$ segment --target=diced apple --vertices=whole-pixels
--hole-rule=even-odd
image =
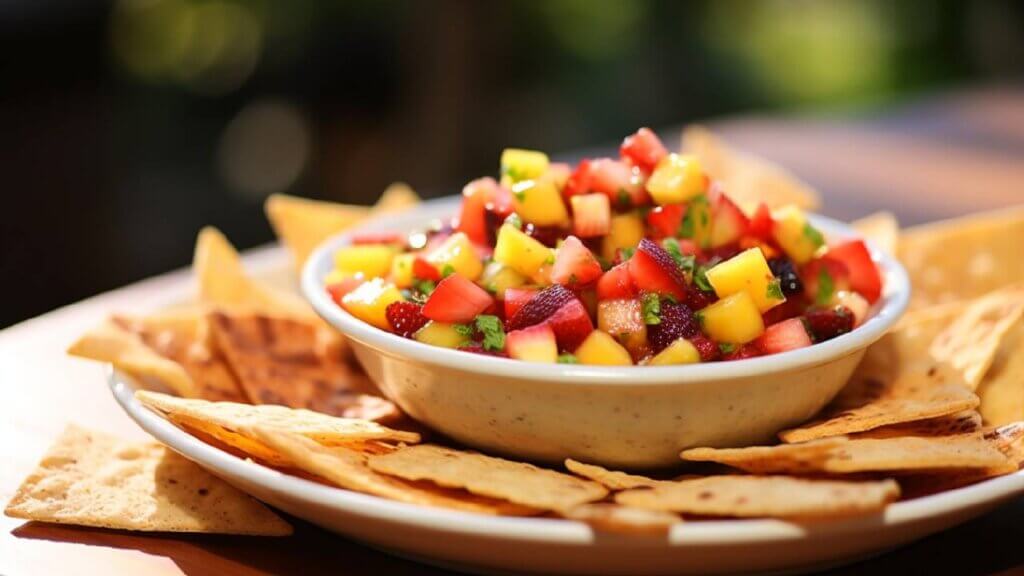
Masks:
[[[386,316],[387,306],[393,302],[404,301],[402,294],[394,284],[388,283],[378,277],[364,282],[343,296],[341,302],[346,311],[363,321],[382,329],[389,330],[390,326]]]
[[[722,343],[742,344],[752,341],[762,334],[765,329],[762,317],[755,302],[747,292],[741,291],[715,302],[698,313],[702,329],[714,341]]]
[[[499,299],[504,299],[506,291],[511,288],[517,288],[526,284],[527,278],[518,272],[507,266],[498,262],[490,262],[484,269],[480,279],[481,285]]]
[[[764,354],[774,354],[805,347],[812,345],[812,341],[802,318],[792,318],[767,327],[762,335],[756,339],[755,346]]]
[[[646,188],[655,203],[660,205],[681,204],[706,191],[707,181],[699,161],[694,156],[670,154],[660,160],[648,179],[646,184]]]
[[[426,258],[427,262],[435,266],[443,274],[446,269],[458,274],[469,280],[474,280],[478,278],[483,270],[483,266],[480,256],[466,234],[462,232],[458,232],[448,237],[445,241],[431,251]]]
[[[551,250],[535,239],[510,224],[506,224],[500,227],[494,251],[494,260],[507,266],[527,277],[532,277],[552,256]]]
[[[571,196],[570,201],[573,214],[573,228],[576,235],[583,238],[599,237],[608,233],[611,225],[611,219],[610,200],[603,194],[584,194]]]
[[[512,192],[515,211],[523,221],[539,226],[566,226],[569,222],[569,215],[560,192],[553,182],[548,180],[539,179],[537,180],[522,180],[512,185]]]
[[[555,260],[550,275],[550,281],[572,288],[583,287],[597,280],[602,274],[602,269],[597,260],[587,247],[576,237],[569,235],[557,250]]]
[[[810,224],[802,210],[794,206],[788,206],[781,209],[774,215],[773,234],[776,241],[791,260],[798,264],[803,264],[811,260],[814,256],[824,245],[824,239],[821,233]]]
[[[509,185],[522,180],[530,180],[540,177],[548,170],[549,162],[548,156],[542,152],[522,149],[508,148],[501,153],[501,173],[503,184],[507,181]]]
[[[555,334],[550,326],[546,324],[539,324],[519,330],[509,332],[506,337],[506,348],[510,357],[515,359],[534,362],[557,363],[558,351]]]
[[[414,277],[414,265],[417,254],[409,253],[397,254],[392,260],[389,278],[398,288],[407,288],[413,285]]]
[[[679,338],[672,343],[648,361],[650,365],[671,365],[697,363],[701,361],[700,353],[692,343],[684,338]]]
[[[493,304],[493,299],[488,292],[473,282],[458,274],[452,274],[441,281],[430,295],[422,310],[422,314],[431,320],[449,323],[458,323],[469,322]]]
[[[772,273],[764,256],[759,248],[751,248],[707,270],[706,277],[719,297],[723,298],[742,291],[748,293],[762,313],[786,301],[781,289]]]
[[[638,212],[632,211],[626,213],[616,214],[611,217],[609,232],[602,240],[602,256],[609,261],[614,260],[619,250],[626,249],[634,249],[645,236],[644,222]]]
[[[629,350],[634,353],[640,352],[647,345],[647,328],[643,320],[641,302],[635,298],[626,300],[611,300],[599,302],[598,307],[598,328],[618,339]]]
[[[416,332],[413,336],[413,339],[426,344],[448,348],[459,348],[469,343],[470,339],[466,334],[456,329],[454,324],[430,321]]]
[[[609,334],[600,330],[593,330],[575,351],[575,355],[580,364],[595,365],[629,365],[633,363],[630,353]]]
[[[336,251],[334,255],[335,268],[341,272],[350,275],[362,274],[366,278],[384,277],[390,270],[392,258],[398,253],[398,247],[390,244],[367,244],[347,246]]]

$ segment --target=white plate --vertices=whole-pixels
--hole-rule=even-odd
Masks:
[[[1024,471],[949,492],[892,505],[879,515],[802,524],[772,520],[729,520],[682,523],[673,528],[667,538],[598,534],[582,523],[555,519],[499,518],[405,504],[317,484],[246,461],[204,443],[142,407],[133,397],[134,381],[120,373],[111,370],[110,385],[116,400],[143,429],[165,444],[243,490],[291,514],[332,531],[403,556],[468,571],[638,575],[755,572],[801,572],[846,563],[891,549],[979,516],[1024,492]]]

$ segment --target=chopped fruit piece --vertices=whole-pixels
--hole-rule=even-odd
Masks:
[[[560,285],[555,284],[540,291],[519,308],[512,316],[508,317],[508,330],[517,330],[547,321],[551,317],[566,304],[577,299],[573,293]]]
[[[748,219],[738,206],[734,203],[724,194],[717,194],[712,207],[712,221],[710,237],[710,246],[714,248],[735,243],[746,233],[750,223]]]
[[[561,307],[547,322],[553,329],[560,349],[573,350],[593,331],[593,323],[584,305],[578,299],[574,299]]]
[[[404,301],[402,294],[393,284],[384,282],[380,277],[364,282],[346,294],[342,299],[342,305],[349,313],[363,321],[382,329],[389,329],[390,325],[386,315],[386,309],[393,302]]]
[[[711,211],[706,195],[699,195],[689,202],[685,213],[677,231],[679,237],[692,240],[701,248],[709,248],[711,231]]]
[[[874,303],[881,296],[882,286],[882,278],[864,242],[858,239],[844,242],[831,246],[826,253],[828,257],[842,262],[846,267],[849,273],[849,282],[852,289],[863,296],[870,303]]]
[[[432,320],[449,323],[456,323],[469,322],[492,305],[494,301],[490,294],[482,288],[459,274],[452,274],[439,283],[429,297],[423,308],[423,315]]]
[[[347,277],[334,280],[329,280],[325,281],[326,289],[328,293],[336,304],[341,305],[344,296],[359,286],[363,281],[361,277]]]
[[[590,167],[590,187],[593,191],[605,194],[614,206],[620,209],[625,209],[646,204],[649,198],[642,184],[642,177],[638,170],[620,161],[609,159],[598,159],[591,162]]]
[[[499,231],[494,252],[494,260],[507,266],[527,277],[533,276],[547,261],[551,256],[551,250],[535,239],[510,224],[504,224]]]
[[[854,317],[854,327],[858,326],[863,323],[867,317],[870,307],[870,303],[862,296],[856,292],[844,290],[841,290],[836,292],[829,304],[842,306],[850,310]]]
[[[610,335],[600,330],[593,330],[575,351],[574,355],[579,363],[593,365],[629,365],[633,363],[629,352]]]
[[[602,240],[602,256],[609,261],[613,260],[621,249],[635,249],[645,234],[643,220],[635,210],[626,213],[616,214],[611,217],[609,232]]]
[[[802,298],[788,298],[786,302],[769,310],[762,315],[766,326],[768,326],[801,315],[806,307],[806,304]]]
[[[548,156],[542,152],[530,150],[507,148],[501,154],[501,176],[503,181],[508,180],[512,183],[520,181],[538,178],[546,172],[549,166]]]
[[[384,244],[393,245],[400,249],[405,247],[406,241],[402,234],[391,232],[364,232],[353,235],[351,240],[353,245],[361,245]]]
[[[844,306],[833,306],[829,307],[819,306],[812,306],[806,310],[805,317],[810,330],[816,341],[820,342],[828,340],[851,331],[854,326],[854,314]]]
[[[728,345],[725,347],[731,347],[732,348],[730,352],[723,355],[721,359],[728,361],[739,360],[761,356],[762,354],[759,348],[753,343],[750,343],[739,346]]]
[[[615,266],[603,274],[599,280],[597,286],[597,297],[600,301],[616,299],[627,299],[635,297],[637,292],[629,272],[629,266],[628,261]]]
[[[794,206],[787,206],[776,213],[773,228],[773,237],[786,254],[797,264],[803,264],[811,260],[818,251],[825,243],[822,234],[810,224],[805,215],[800,209]]]
[[[572,172],[572,169],[568,163],[550,163],[547,171],[540,177],[551,182],[560,190],[564,189],[569,178]]]
[[[694,156],[670,154],[660,160],[647,181],[646,187],[655,203],[660,205],[677,204],[688,201],[694,197],[705,192],[707,181],[699,162]]]
[[[425,325],[413,334],[413,339],[426,344],[448,348],[460,348],[470,343],[470,336],[464,326],[433,321],[430,321]]]
[[[463,198],[456,230],[464,233],[473,242],[479,244],[487,244],[489,239],[486,212],[486,206],[489,198],[493,196],[498,184],[492,178],[487,177],[475,180],[466,185],[462,192]]]
[[[687,207],[683,204],[676,204],[672,205],[659,206],[652,209],[647,216],[647,222],[657,239],[675,237],[683,220]]]
[[[748,293],[762,313],[787,300],[778,281],[773,275],[761,251],[753,247],[705,271],[707,279],[720,299],[742,291]]]
[[[802,292],[804,288],[803,283],[792,261],[783,257],[768,259],[768,265],[772,275],[779,279],[780,287],[784,295],[788,296]]]
[[[849,272],[845,264],[826,255],[810,262],[804,267],[801,275],[804,285],[805,293],[808,299],[817,304],[829,304],[836,292],[850,289]]]
[[[702,362],[708,362],[716,360],[720,357],[721,351],[716,343],[702,335],[698,335],[688,339],[691,343],[698,351]]]
[[[576,168],[570,175],[563,189],[563,193],[566,197],[570,197],[577,195],[591,193],[592,171],[592,161],[589,159],[584,159],[579,162]]]
[[[512,185],[512,192],[515,212],[526,222],[541,226],[555,226],[560,227],[569,225],[569,215],[560,192],[554,182],[547,180],[540,179],[536,180],[522,180]]]
[[[604,194],[583,194],[571,196],[570,201],[573,214],[573,230],[576,235],[583,238],[590,238],[603,236],[609,232],[611,221],[610,201]]]
[[[507,290],[513,288],[517,288],[524,285],[527,281],[526,277],[511,268],[504,265],[498,262],[491,262],[485,267],[480,279],[481,284],[498,299],[504,299]]]
[[[690,338],[700,333],[700,329],[692,310],[683,303],[674,303],[666,301],[660,304],[659,323],[648,326],[648,338],[653,351],[657,353],[667,347],[673,342],[681,338]]]
[[[510,288],[505,291],[504,298],[504,311],[506,319],[512,319],[521,308],[537,294],[538,290],[534,288]]]
[[[636,133],[625,138],[620,147],[620,155],[625,159],[645,172],[650,173],[661,160],[667,155],[667,151],[658,136],[648,128],[640,128]]]
[[[355,245],[344,247],[336,251],[334,255],[335,268],[341,272],[352,275],[361,274],[367,278],[384,277],[390,270],[392,258],[397,254],[398,249],[395,245],[385,244],[367,244],[365,245]]]
[[[515,359],[527,361],[553,363],[557,362],[558,352],[555,335],[551,327],[546,324],[539,324],[519,330],[509,332],[506,337],[506,346],[509,356]]]
[[[508,216],[513,213],[513,199],[510,188],[499,184],[487,195],[487,200],[485,205],[487,221],[490,229],[497,229]]]
[[[558,249],[550,275],[550,281],[555,283],[574,288],[585,286],[597,280],[602,274],[602,269],[596,258],[576,236],[568,236]]]
[[[481,258],[465,233],[459,232],[450,236],[441,244],[428,254],[426,261],[441,271],[441,277],[445,276],[444,270],[448,269],[470,280],[474,280],[479,277],[483,269]]]
[[[767,327],[764,333],[754,342],[763,354],[774,354],[805,347],[813,345],[802,318],[792,318]]]
[[[680,337],[666,346],[650,360],[649,365],[668,365],[696,363],[701,361],[701,357],[700,353],[694,345],[689,341]]]
[[[422,280],[439,281],[441,278],[441,274],[437,267],[429,263],[423,256],[416,256],[413,263],[413,276]]]
[[[422,305],[411,302],[397,301],[388,305],[386,309],[386,316],[391,329],[396,333],[404,337],[410,337],[424,326],[430,320],[422,314]]]
[[[704,308],[715,302],[718,298],[714,292],[709,290],[697,289],[692,288],[687,290],[687,295],[684,303],[693,310],[699,310]],[[704,281],[706,284],[706,277]],[[695,278],[699,276],[695,275]]]
[[[598,324],[600,329],[614,337],[635,355],[647,346],[647,327],[643,319],[641,301],[634,299],[628,300],[612,300],[600,302],[598,306]]]
[[[471,353],[497,357],[508,357],[506,353],[502,350],[494,350],[486,348],[482,343],[476,342],[469,342],[469,343],[458,347],[458,350]]]
[[[407,288],[412,286],[414,279],[414,273],[413,269],[416,255],[412,253],[404,253],[395,256],[392,260],[389,276],[391,281],[399,288]]]
[[[703,332],[716,342],[742,344],[752,341],[762,334],[765,329],[762,317],[752,297],[745,291],[741,291],[722,299],[697,313]]]
[[[750,219],[747,233],[763,241],[767,241],[772,238],[773,222],[771,211],[767,204],[760,202]]]
[[[670,296],[681,302],[686,296],[686,282],[683,273],[672,256],[661,246],[649,239],[645,238],[640,241],[637,251],[629,261],[629,272],[635,286],[642,291],[647,291]]]

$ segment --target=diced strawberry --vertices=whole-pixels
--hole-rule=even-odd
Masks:
[[[825,256],[838,260],[843,263],[849,272],[849,284],[854,291],[859,293],[872,304],[881,296],[882,286],[882,278],[866,246],[862,240],[857,239],[830,246]]]
[[[597,296],[599,301],[618,299],[627,299],[635,297],[637,292],[629,272],[629,266],[628,261],[615,266],[603,274],[599,280],[597,286]]]
[[[404,246],[406,242],[406,238],[403,234],[395,232],[364,232],[353,235],[351,241],[353,245],[388,244],[399,245]]]
[[[649,197],[643,184],[641,175],[637,169],[617,160],[604,158],[592,161],[590,166],[591,174],[591,180],[590,185],[592,190],[607,195],[613,206],[624,208],[632,206],[641,206],[649,203]]]
[[[537,240],[546,246],[554,248],[565,233],[564,229],[553,226],[536,226],[531,223],[525,226],[524,231],[529,236]]]
[[[819,282],[826,277],[832,284],[832,294],[838,291],[850,289],[849,271],[844,263],[831,257],[827,254],[805,264],[800,275],[804,288],[805,293],[812,302],[819,300]]]
[[[802,318],[792,318],[767,327],[765,331],[755,342],[757,347],[765,354],[773,354],[810,346],[812,342]]]
[[[832,307],[818,306],[810,306],[805,313],[806,320],[811,332],[814,336],[815,340],[820,342],[828,340],[851,331],[854,327],[855,319],[853,312],[846,307],[841,305]]]
[[[351,277],[334,283],[328,284],[325,288],[328,293],[334,302],[340,306],[343,297],[361,284],[363,280],[357,277]]]
[[[659,206],[652,209],[647,216],[647,222],[652,231],[654,239],[659,239],[676,236],[687,209],[687,204],[670,204],[672,205]]]
[[[730,361],[739,360],[757,357],[764,355],[760,349],[755,343],[751,342],[737,347],[729,353],[722,356],[722,361]]]
[[[592,160],[584,158],[578,163],[576,168],[569,177],[563,190],[563,195],[567,198],[581,194],[586,194],[591,192],[592,175]]]
[[[413,275],[416,277],[424,280],[437,281],[441,279],[441,274],[434,265],[428,262],[421,256],[416,256],[413,261]]]
[[[493,191],[497,188],[497,184],[493,178],[486,177],[472,181],[465,186],[462,191],[463,199],[456,227],[457,231],[464,232],[471,241],[478,244],[488,244],[488,228],[486,216],[486,206],[489,196],[493,195]]]
[[[650,173],[661,159],[667,155],[667,151],[658,136],[648,128],[640,128],[636,133],[625,138],[620,147],[620,154],[623,159],[638,167],[646,173]]]
[[[747,229],[747,233],[763,241],[770,241],[772,237],[772,233],[773,223],[770,209],[766,203],[760,203],[751,218]]]
[[[720,357],[721,352],[717,344],[705,336],[701,335],[696,335],[688,339],[694,346],[700,354],[702,362],[708,362],[716,360]]]
[[[563,188],[573,171],[569,164],[561,162],[551,162],[543,178],[550,180],[555,183],[558,188]]]
[[[507,330],[517,330],[546,321],[556,312],[569,302],[577,299],[573,293],[560,285],[555,284],[539,291],[534,297],[529,300],[514,314],[509,316]]]
[[[611,214],[610,202],[606,195],[596,193],[594,194],[582,194],[573,196],[570,201],[573,211],[573,228],[576,235],[582,238],[595,238],[607,234],[610,228]]]
[[[540,324],[508,332],[506,339],[506,349],[510,357],[521,360],[543,362],[555,362],[557,358],[557,343],[553,329],[547,324]]]
[[[506,358],[509,356],[503,351],[496,351],[485,348],[481,342],[472,342],[468,344],[460,347],[459,346],[458,350],[471,353]]]
[[[560,308],[547,322],[553,329],[560,349],[567,350],[575,350],[594,329],[592,321],[584,305],[578,300],[572,300]]]
[[[432,320],[448,323],[460,323],[472,321],[479,314],[486,310],[493,302],[492,296],[485,290],[473,282],[458,274],[452,274],[440,281],[429,297],[422,311],[423,315]]]
[[[397,301],[388,305],[385,311],[387,319],[392,329],[395,333],[404,337],[410,337],[430,320],[422,314],[422,305],[411,302]]]
[[[686,293],[686,283],[682,272],[670,254],[658,244],[649,239],[645,238],[639,243],[637,251],[629,261],[629,272],[635,286],[642,291],[654,292],[663,295],[670,295],[678,301],[684,300]]]
[[[664,300],[660,305],[659,323],[648,326],[648,338],[653,352],[658,353],[677,339],[693,337],[699,333],[700,329],[692,311],[689,307],[681,303],[673,303]]]
[[[510,189],[499,184],[489,190],[487,196],[487,200],[485,204],[485,209],[489,212],[495,214],[502,221],[514,211],[514,202],[512,193]]]
[[[506,319],[510,319],[514,317],[517,312],[530,300],[537,294],[538,290],[534,288],[507,288],[504,294],[504,314]]]
[[[802,298],[787,298],[786,301],[768,310],[762,315],[765,326],[769,326],[801,315],[805,304]]]
[[[572,288],[585,286],[598,279],[602,274],[601,266],[589,249],[576,237],[569,235],[558,249],[554,264],[550,274],[550,281]]]
[[[721,246],[737,242],[748,230],[750,223],[747,217],[737,205],[725,194],[718,194],[712,205],[712,221],[711,242],[712,246]]]

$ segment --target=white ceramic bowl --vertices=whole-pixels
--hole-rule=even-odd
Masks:
[[[458,197],[428,202],[411,211],[372,222],[324,242],[307,261],[302,274],[302,291],[318,313],[349,338],[357,358],[382,391],[413,418],[467,445],[491,452],[552,463],[568,457],[613,467],[650,468],[678,465],[680,450],[696,446],[735,446],[769,442],[777,431],[809,419],[825,405],[846,382],[868,346],[878,339],[899,319],[908,304],[910,285],[904,269],[894,259],[872,247],[872,255],[884,274],[884,292],[868,320],[852,332],[807,348],[741,361],[678,366],[614,367],[531,363],[445,349],[402,338],[360,321],[335,304],[324,291],[323,280],[333,266],[333,252],[348,244],[354,232],[385,231],[407,232],[426,227],[431,220],[451,216],[458,205]],[[831,239],[852,236],[855,232],[840,222],[814,215],[811,221]]]

